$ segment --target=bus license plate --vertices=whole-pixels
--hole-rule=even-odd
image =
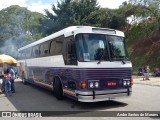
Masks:
[[[118,84],[115,82],[107,82],[107,86],[116,86]]]

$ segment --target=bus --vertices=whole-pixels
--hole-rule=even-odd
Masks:
[[[19,55],[19,60],[17,66],[18,66],[19,76],[21,77],[24,84],[29,83],[37,85],[52,91],[57,99],[63,99],[64,96],[82,102],[91,102],[104,101],[123,97],[127,97],[131,96],[132,92],[132,86],[133,82],[132,77],[132,64],[129,59],[124,36],[125,37],[123,32],[117,30],[106,28],[101,28],[89,26],[71,26],[66,28],[48,36],[18,49]]]

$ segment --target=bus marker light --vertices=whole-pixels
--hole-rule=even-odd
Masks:
[[[86,86],[86,81],[82,81],[81,84],[81,88],[84,89],[85,89],[87,85]]]

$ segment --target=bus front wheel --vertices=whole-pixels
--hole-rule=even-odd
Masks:
[[[63,97],[63,91],[61,81],[57,78],[55,78],[54,85],[54,94],[56,98],[60,100],[63,99],[64,95]]]

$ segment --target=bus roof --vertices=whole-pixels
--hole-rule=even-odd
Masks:
[[[90,33],[105,34],[114,35],[124,37],[124,33],[120,31],[112,29],[106,28],[101,28],[89,26],[72,26],[68,27],[57,32],[50,35],[46,37],[36,41],[23,47],[17,50],[20,51],[30,47],[34,46],[47,41],[63,35],[66,37],[73,35],[75,35],[79,33]]]

